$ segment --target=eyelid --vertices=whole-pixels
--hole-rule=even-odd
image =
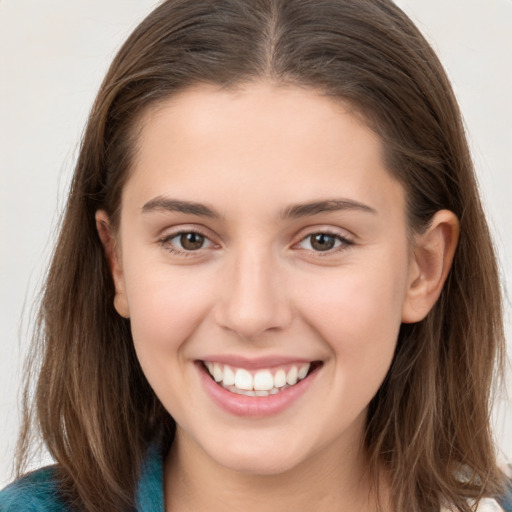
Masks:
[[[346,230],[341,230],[331,227],[314,226],[301,231],[297,236],[297,240],[293,245],[294,248],[312,236],[318,234],[322,234],[330,236],[341,242],[341,244],[331,249],[324,251],[316,251],[313,249],[301,249],[317,256],[326,256],[335,254],[343,251],[355,244],[355,235],[354,235]]]
[[[208,250],[212,247],[219,246],[212,239],[212,237],[205,233],[205,231],[197,227],[180,226],[180,228],[170,229],[163,234],[158,238],[158,242],[163,248],[172,253],[182,256],[197,256],[204,254],[204,250]],[[196,250],[190,250],[182,249],[170,243],[171,240],[184,234],[189,234],[192,233],[202,236],[209,243],[208,247],[202,247]]]
[[[174,228],[168,228],[158,239],[158,243],[165,249],[174,254],[182,256],[197,256],[204,255],[204,251],[213,248],[220,247],[204,229],[193,225],[185,226],[181,225]],[[309,237],[318,234],[322,234],[330,236],[341,242],[339,245],[324,251],[317,251],[313,249],[301,249],[317,256],[328,256],[342,251],[355,244],[355,235],[347,230],[339,228],[320,226],[310,226],[302,230],[295,238],[296,241],[292,244],[292,248],[295,248]],[[208,246],[193,250],[180,249],[169,241],[180,236],[180,235],[194,233],[200,235],[208,242]]]

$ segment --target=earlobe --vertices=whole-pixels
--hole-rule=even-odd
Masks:
[[[129,311],[124,282],[124,278],[114,235],[112,231],[109,218],[107,214],[104,210],[97,210],[95,217],[97,231],[103,246],[113,280],[115,288],[114,306],[117,312],[124,318],[129,318]]]
[[[452,264],[459,237],[459,221],[453,212],[446,210],[441,210],[436,213],[425,232],[415,236],[415,242],[412,252],[406,293],[402,313],[402,323],[414,323],[423,319],[434,305],[440,295]]]

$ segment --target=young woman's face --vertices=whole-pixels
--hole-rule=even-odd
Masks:
[[[114,266],[117,311],[130,318],[136,351],[148,381],[178,425],[178,439],[189,451],[227,468],[258,474],[276,474],[327,454],[337,460],[355,454],[361,445],[367,407],[384,379],[392,360],[411,279],[410,249],[408,241],[403,189],[384,167],[382,142],[347,107],[312,90],[256,84],[234,92],[203,86],[178,94],[144,116],[135,166],[123,192],[117,262]]]

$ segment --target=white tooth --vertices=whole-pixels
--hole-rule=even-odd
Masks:
[[[238,393],[247,396],[249,396],[253,397],[257,395],[255,395],[255,391],[251,390],[239,390]]]
[[[230,386],[235,384],[235,375],[233,371],[229,366],[225,365],[224,367],[223,384],[225,386]]]
[[[288,372],[286,378],[287,382],[290,386],[293,385],[297,383],[298,375],[298,370],[296,366],[292,366]]]
[[[304,363],[300,368],[298,372],[298,378],[300,379],[304,379],[306,376],[308,372],[310,367],[310,363]]]
[[[261,391],[265,390],[266,392],[274,387],[274,380],[270,371],[266,370],[262,370],[255,373],[253,386],[255,390]]]
[[[213,368],[213,376],[216,382],[219,382],[223,380],[223,371],[220,365],[216,363],[214,363]]]
[[[255,392],[254,390],[255,396],[261,397],[270,395],[268,390],[255,390]]]
[[[275,388],[272,388],[269,392],[270,395],[275,395],[273,394],[279,393],[280,390],[274,387]]]
[[[282,369],[278,369],[274,376],[274,385],[276,388],[280,388],[284,386],[286,383],[286,372]]]
[[[238,389],[245,390],[253,390],[253,379],[251,374],[247,370],[243,369],[237,369],[235,375],[235,385]]]
[[[213,363],[211,362],[205,362],[205,364],[208,370],[213,377]]]

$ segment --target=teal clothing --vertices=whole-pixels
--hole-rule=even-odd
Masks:
[[[19,512],[23,511],[30,512],[64,512],[69,510],[59,502],[56,491],[54,481],[54,468],[48,467],[33,472],[20,479],[1,491],[0,496],[0,512]]]
[[[72,510],[63,503],[59,497],[57,485],[55,479],[55,467],[46,467],[31,473],[12,483],[0,492],[0,512],[72,512]],[[162,459],[159,448],[154,444],[150,449],[142,468],[136,495],[136,512],[164,512],[163,489],[163,470]]]
[[[73,512],[59,498],[55,477],[55,467],[48,467],[33,472],[16,481],[0,492],[0,512]],[[155,444],[150,449],[142,468],[136,496],[136,512],[164,512],[163,487],[163,465],[160,451]],[[494,500],[479,507],[478,512],[493,512],[497,511],[512,512],[512,484],[508,490],[506,496],[496,502]]]
[[[507,490],[505,495],[500,501],[499,499],[499,503],[505,512],[512,512],[512,478],[510,481],[509,479]],[[512,464],[509,464],[508,468],[512,471]],[[510,477],[510,472],[509,475]]]

